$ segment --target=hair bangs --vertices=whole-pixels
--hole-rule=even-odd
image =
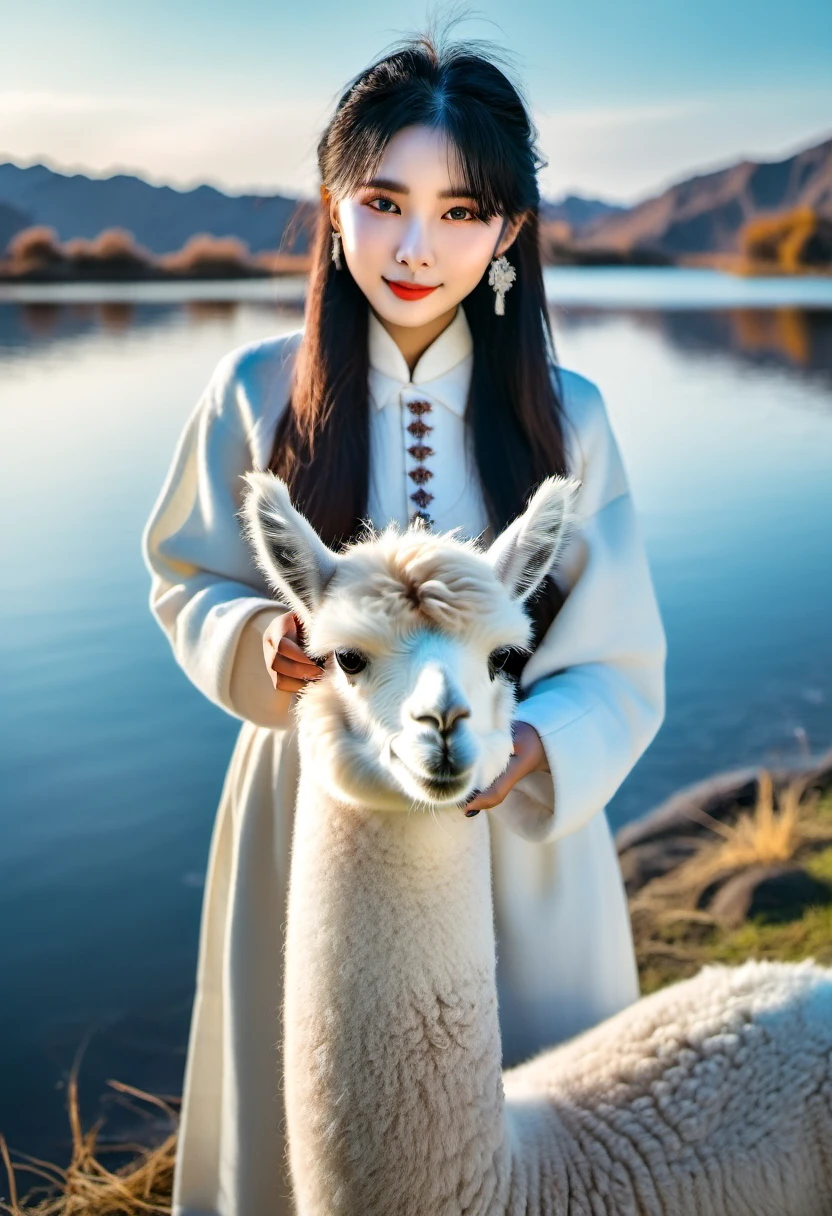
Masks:
[[[404,128],[420,125],[444,132],[449,144],[449,178],[463,196],[473,198],[482,220],[501,215],[510,217],[539,205],[536,171],[541,162],[534,145],[535,132],[513,86],[497,66],[475,56],[459,53],[434,56],[408,48],[372,65],[342,96],[326,137],[319,146],[319,162],[323,184],[335,198],[350,196],[376,175],[389,142]]]
[[[446,110],[440,127],[447,133],[449,145],[449,162],[451,180],[466,184],[464,193],[475,200],[480,218],[486,220],[496,216],[514,217],[533,203],[524,202],[518,189],[518,179],[511,165],[511,149],[498,125],[488,120],[486,116]]]

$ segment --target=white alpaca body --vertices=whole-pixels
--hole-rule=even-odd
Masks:
[[[298,1216],[827,1216],[832,1210],[832,973],[811,964],[708,967],[697,976],[636,1003],[602,1025],[503,1074],[497,1002],[489,830],[485,815],[466,820],[460,805],[508,762],[511,689],[485,663],[490,646],[523,643],[511,604],[534,584],[528,568],[551,560],[564,514],[551,509],[564,483],[545,483],[522,518],[483,556],[449,538],[386,535],[335,558],[293,512],[281,482],[250,474],[249,527],[264,567],[304,620],[312,654],[337,653],[324,678],[306,689],[298,708],[301,772],[292,851],[285,966],[285,1096],[291,1171]],[[360,644],[367,663],[355,674],[346,674]]]
[[[286,1094],[293,1182],[300,1216],[424,1216],[613,1216],[827,1216],[832,1209],[832,975],[811,964],[749,963],[737,969],[716,966],[637,1003],[597,1028],[502,1075],[495,984],[488,827],[482,818],[410,816],[338,806],[312,781],[303,779],[293,849],[286,964]]]
[[[502,1129],[500,1045],[496,998],[488,836],[461,815],[438,823],[428,815],[360,811],[335,804],[309,777],[302,777],[298,803],[301,821],[294,835],[286,943],[285,1004],[286,1103],[289,1116],[290,1159],[299,1213],[431,1213],[442,1216],[463,1211],[466,1174],[474,1189],[488,1193],[480,1211],[506,1211],[510,1151]],[[330,1172],[323,1161],[338,1162]]]

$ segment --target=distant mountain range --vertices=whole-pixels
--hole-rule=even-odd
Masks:
[[[310,200],[263,194],[229,195],[205,184],[189,191],[151,184],[134,175],[118,174],[105,179],[62,173],[40,164],[23,168],[10,162],[0,164],[0,251],[17,231],[36,224],[53,227],[62,241],[77,237],[93,238],[106,228],[121,227],[133,233],[138,243],[157,255],[178,250],[196,233],[238,237],[254,253],[281,248],[286,252],[304,252],[308,246],[308,221],[318,208]],[[719,171],[697,175],[676,184],[656,196],[630,208],[574,195],[542,204],[543,227],[562,233],[577,249],[656,252],[672,257],[693,253],[735,253],[739,231],[745,221],[762,212],[808,206],[832,219],[832,142],[832,138],[777,162],[743,161]]]
[[[691,177],[668,188],[663,193],[618,213],[602,215],[574,234],[578,249],[609,249],[631,253],[636,249],[660,252],[673,257],[694,253],[736,253],[738,233],[745,222],[762,213],[807,207],[832,219],[832,137],[780,161],[770,162],[743,161],[722,170]]]
[[[185,192],[168,186],[155,186],[134,175],[120,174],[107,178],[92,178],[80,173],[67,175],[39,164],[23,168],[8,162],[0,165],[0,247],[4,248],[15,231],[35,224],[53,227],[62,241],[77,237],[94,238],[104,229],[116,227],[132,232],[138,243],[157,255],[178,250],[196,233],[208,233],[215,236],[235,236],[247,243],[252,253],[277,249],[291,219],[296,213],[301,223],[309,209],[309,203],[277,194],[231,196],[205,184]],[[285,251],[305,251],[305,236],[301,234],[297,242],[285,245]]]
[[[540,219],[543,224],[564,223],[573,231],[584,229],[595,221],[628,211],[626,206],[614,204],[577,195],[568,195],[558,202],[543,200],[540,207]]]

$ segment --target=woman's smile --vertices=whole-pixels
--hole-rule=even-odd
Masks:
[[[390,280],[381,276],[396,296],[401,299],[412,300],[422,299],[436,289],[440,285],[429,286],[419,285],[408,281]]]

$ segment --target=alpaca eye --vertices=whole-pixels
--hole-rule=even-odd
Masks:
[[[344,649],[335,651],[336,660],[341,669],[347,674],[352,675],[357,674],[366,668],[368,661],[366,657],[357,650]]]
[[[512,652],[510,647],[503,647],[495,650],[491,653],[488,659],[488,664],[489,676],[493,680],[498,672],[503,670],[510,657]]]

